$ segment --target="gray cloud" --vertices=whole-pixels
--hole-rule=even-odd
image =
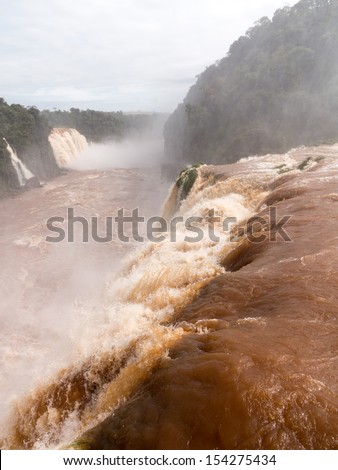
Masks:
[[[15,0],[11,2],[0,1],[2,5],[0,19],[0,95],[10,102],[17,102],[27,105],[36,105],[41,108],[53,107],[68,108],[73,106],[106,110],[157,110],[170,111],[181,101],[199,73],[207,66],[225,55],[231,43],[261,16],[271,16],[276,9],[283,6],[283,0],[170,0],[82,0]]]

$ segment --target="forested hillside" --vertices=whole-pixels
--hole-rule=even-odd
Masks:
[[[59,110],[49,111],[43,111],[43,115],[47,120],[51,127],[68,127],[77,129],[82,134],[91,142],[100,142],[108,140],[119,140],[133,135],[137,135],[159,131],[162,132],[164,122],[167,118],[167,115],[158,113],[144,114],[127,114],[120,112],[106,112],[90,110],[82,110],[75,108],[71,108],[70,111],[63,111]]]
[[[170,117],[165,128],[166,154],[175,165],[196,162],[223,163],[235,161],[243,156],[276,152],[284,152],[295,146],[316,144],[338,140],[338,0],[302,0],[293,7],[287,7],[277,10],[272,19],[263,17],[243,36],[233,43],[226,57],[208,68],[201,74],[183,102]]]
[[[5,138],[31,172],[38,177],[41,181],[45,181],[54,176],[58,175],[60,171],[56,164],[51,146],[48,140],[49,133],[53,127],[66,127],[75,128],[91,142],[103,142],[109,140],[121,140],[133,136],[145,135],[149,137],[162,135],[164,122],[168,116],[164,114],[125,114],[121,112],[102,112],[90,110],[81,110],[73,108],[69,111],[56,110],[52,111],[40,111],[34,107],[26,107],[16,104],[8,104],[0,97],[0,197],[19,187],[19,183],[8,152],[6,148]]]
[[[18,187],[18,182],[15,171],[11,163],[9,155],[6,149],[5,138],[16,151],[21,159],[33,174],[37,176],[42,180],[46,180],[60,173],[56,164],[52,150],[48,140],[50,128],[47,122],[38,109],[33,107],[27,108],[17,104],[9,105],[0,97],[0,196],[9,189]]]

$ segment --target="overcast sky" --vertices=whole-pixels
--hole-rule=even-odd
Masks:
[[[225,56],[231,43],[247,30],[254,22],[263,16],[272,16],[275,10],[286,5],[293,5],[297,1],[268,0],[7,0],[0,0],[0,94],[6,101],[46,108],[56,107],[63,109],[74,107],[104,110],[143,111],[172,111],[184,97],[198,74],[215,61]]]

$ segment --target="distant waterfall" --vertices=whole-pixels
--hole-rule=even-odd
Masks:
[[[16,153],[15,151],[10,145],[4,137],[5,144],[6,142],[8,152],[9,152],[12,164],[15,170],[21,187],[25,186],[28,180],[29,180],[35,177],[32,173],[19,158]]]
[[[51,132],[49,136],[49,141],[52,147],[57,165],[61,168],[68,167],[71,162],[75,160],[78,156],[88,148],[88,144],[86,138],[75,129],[71,128],[54,128]]]

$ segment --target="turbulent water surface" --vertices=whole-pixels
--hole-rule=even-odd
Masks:
[[[53,215],[65,216],[66,207],[72,207],[80,215],[114,215],[119,207],[140,208],[145,215],[159,215],[165,192],[156,173],[133,170],[119,170],[103,172],[69,173],[46,186],[1,203],[0,212],[5,222],[0,241],[2,264],[1,302],[2,312],[1,344],[3,448],[18,448],[157,449],[338,448],[337,350],[338,174],[338,146],[297,149],[286,155],[250,158],[233,165],[217,167],[203,166],[197,170],[197,178],[187,198],[181,202],[182,188],[173,188],[164,211],[168,217],[177,211],[185,217],[199,216],[204,238],[196,243],[186,242],[187,230],[183,223],[178,224],[175,243],[168,240],[140,245],[125,244],[115,239],[110,243],[46,243],[45,219]],[[292,215],[285,228],[292,241],[285,241],[279,235],[278,219]],[[238,220],[229,237],[218,220],[230,216]],[[249,226],[254,237],[264,236],[260,243],[249,242],[242,229]],[[207,237],[211,223],[222,241],[216,242]],[[277,207],[277,222],[269,217],[271,207]],[[254,223],[253,215],[260,215],[260,224]],[[210,209],[214,209],[215,220],[210,220]]]

